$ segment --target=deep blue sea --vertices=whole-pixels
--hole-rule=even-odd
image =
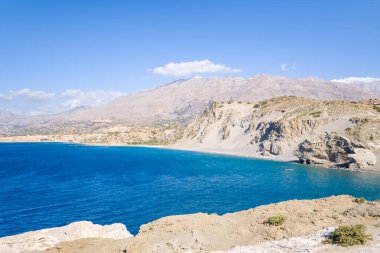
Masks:
[[[168,215],[202,212],[222,214],[246,209],[269,203],[292,199],[309,199],[341,194],[349,194],[371,200],[380,199],[380,175],[365,173],[325,169],[288,163],[191,152],[138,147],[109,147],[51,143],[8,143],[0,145],[0,237],[38,229],[65,225],[75,221],[88,220],[101,224],[120,222],[125,224],[131,233],[136,234],[140,225]]]

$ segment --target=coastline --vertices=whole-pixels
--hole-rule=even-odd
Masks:
[[[373,223],[380,215],[372,218],[372,214],[380,213],[378,209],[380,203],[370,202],[365,204],[367,209],[363,210],[364,204],[357,204],[352,197],[341,202],[338,198],[345,198],[349,196],[340,196],[309,200],[290,200],[282,202],[259,206],[255,208],[222,215],[210,214],[190,214],[171,216],[166,216],[152,222],[142,225],[139,232],[134,238],[124,239],[113,239],[101,237],[92,238],[84,236],[83,238],[66,239],[53,245],[47,244],[50,248],[43,248],[32,253],[50,252],[69,253],[86,253],[95,252],[99,248],[104,248],[106,252],[116,253],[128,248],[128,252],[188,252],[182,249],[183,245],[189,248],[198,246],[197,242],[193,242],[186,233],[190,229],[197,239],[210,247],[204,251],[199,250],[193,252],[202,252],[235,253],[248,252],[255,250],[280,249],[284,243],[298,249],[311,248],[302,242],[307,241],[309,237],[316,238],[318,244],[309,246],[324,250],[328,249],[337,252],[345,252],[343,248],[335,246],[326,246],[321,243],[323,239],[321,233],[323,229],[336,227],[342,224],[355,224],[355,222],[365,222],[372,234],[380,235],[380,231]],[[68,142],[56,141],[32,141],[28,143],[61,143],[88,146],[111,147],[136,147],[175,150],[266,160],[270,160],[282,162],[293,162],[284,160],[242,155],[234,153],[188,149],[167,145],[127,145],[118,143],[112,144]],[[269,215],[277,215],[280,214],[289,217],[289,222],[296,225],[287,224],[283,229],[273,228],[262,226],[262,221]],[[25,244],[28,249],[30,243],[41,245],[40,241],[29,239],[23,236],[21,241],[17,237],[24,234],[20,234],[6,238],[15,238],[11,243],[15,241],[19,244]],[[376,237],[374,243],[354,248],[360,250],[374,250],[369,252],[376,252],[380,247],[380,237]],[[38,234],[32,238],[40,237],[44,242],[51,242],[51,234],[47,233],[42,237],[38,231],[30,231],[29,235]],[[325,205],[326,199],[332,199],[328,212],[324,210],[316,211],[317,207]],[[247,215],[257,217],[255,227],[252,229],[252,219],[244,220]],[[260,228],[261,236],[251,235],[251,228],[256,234],[257,226]],[[226,242],[220,243],[221,238],[226,238],[233,233],[234,237]],[[294,210],[294,206],[300,203],[307,203],[299,210]],[[177,251],[171,251],[167,243],[175,245]],[[366,213],[366,218],[364,219],[356,213]],[[0,251],[4,252],[15,253],[26,251]],[[378,173],[379,172],[356,170],[360,172]],[[342,206],[338,203],[343,203],[344,208],[336,210]],[[161,251],[155,251],[158,244]],[[217,234],[217,239],[209,234]],[[0,239],[0,246],[6,244],[10,242],[2,243]],[[319,203],[315,208],[313,202]],[[335,203],[340,205],[331,208]],[[276,251],[285,253],[289,251]],[[297,246],[292,245],[297,241]],[[248,232],[250,237],[246,238]],[[321,212],[325,212],[322,216]]]
[[[155,148],[171,150],[184,151],[200,153],[209,154],[220,155],[241,158],[248,158],[260,160],[267,160],[277,162],[295,163],[300,165],[309,166],[326,169],[341,170],[357,172],[362,172],[369,173],[380,174],[380,148],[375,152],[377,159],[377,164],[363,169],[355,169],[357,170],[349,169],[342,169],[335,167],[330,167],[316,164],[310,165],[305,165],[298,162],[300,161],[284,156],[263,156],[244,154],[232,151],[232,149],[230,153],[226,150],[213,150],[195,149],[187,148],[171,145],[138,145],[118,144],[114,144],[80,143],[75,143],[80,145],[95,146],[125,147],[134,147]]]
[[[133,147],[154,148],[172,150],[184,151],[209,154],[228,156],[235,157],[256,159],[261,160],[266,160],[280,162],[294,163],[302,165],[296,158],[288,155],[270,156],[260,156],[253,153],[250,153],[233,150],[219,149],[221,150],[213,149],[194,149],[174,144],[166,145],[158,145],[136,144],[112,143],[87,143],[64,140],[47,140],[45,136],[16,136],[12,137],[0,137],[0,143],[57,143],[74,144],[88,146],[122,147]],[[377,159],[377,163],[375,165],[360,169],[353,170],[351,169],[342,169],[334,167],[330,167],[316,164],[304,166],[312,166],[320,168],[341,170],[370,173],[380,174],[380,148],[375,153]]]
[[[141,226],[138,234],[132,237],[125,226],[121,224],[101,226],[86,222],[80,222],[72,223],[66,226],[28,232],[22,234],[0,238],[0,251],[5,253],[38,252],[82,253],[99,252],[115,253],[120,252],[138,253],[147,252],[178,252],[182,253],[195,252],[221,252],[225,253],[250,252],[279,252],[283,253],[296,252],[377,252],[380,248],[379,223],[380,203],[376,201],[365,201],[359,204],[354,197],[346,195],[338,195],[325,198],[306,200],[291,200],[260,206],[254,208],[222,215],[201,213],[167,216],[148,223]],[[323,243],[327,235],[341,225],[355,225],[363,224],[373,239],[365,244],[347,248]],[[284,223],[278,226],[273,226],[266,224],[266,218],[279,215],[286,218]]]

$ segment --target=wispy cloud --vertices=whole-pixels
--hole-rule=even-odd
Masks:
[[[8,96],[2,93],[0,93],[0,100],[11,100],[11,97]]]
[[[296,64],[294,63],[290,64],[286,64],[284,63],[280,65],[280,69],[283,71],[295,70],[296,68]]]
[[[207,59],[203,60],[198,60],[187,62],[182,62],[176,63],[172,62],[160,67],[157,67],[152,70],[152,73],[160,75],[173,76],[187,76],[195,74],[208,73],[236,73],[241,72],[241,69],[233,68],[228,67],[222,64],[218,64],[211,61]]]
[[[11,96],[16,97],[22,97],[28,100],[33,100],[31,101],[39,102],[49,100],[55,97],[55,93],[51,93],[39,90],[31,90],[27,88],[14,92],[11,92]]]
[[[60,93],[55,93],[44,91],[25,88],[17,91],[8,91],[0,93],[0,105],[11,107],[19,113],[21,114],[38,115],[48,114],[60,112],[75,108],[75,107],[87,105],[92,106],[97,106],[105,104],[111,101],[117,97],[125,95],[125,93],[113,91],[98,90],[92,91],[83,91],[79,89],[70,89]]]
[[[52,93],[39,90],[33,90],[26,88],[23,89],[15,91],[9,91],[6,93],[0,93],[0,100],[6,100],[10,101],[15,99],[18,98],[23,98],[23,99],[35,102],[41,102],[53,99],[55,97],[55,93]]]
[[[64,107],[73,108],[80,106],[86,105],[90,105],[95,106],[105,104],[109,102],[117,97],[125,95],[125,93],[112,91],[107,91],[101,90],[91,91],[85,92],[78,89],[72,89],[64,91],[60,94],[64,99],[63,103],[62,104]]]
[[[334,82],[345,83],[349,84],[352,83],[369,83],[376,82],[380,81],[380,78],[368,77],[347,77],[349,78],[335,79],[330,80]]]

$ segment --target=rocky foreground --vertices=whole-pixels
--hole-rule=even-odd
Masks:
[[[244,211],[222,215],[201,213],[166,217],[141,226],[139,233],[133,239],[121,225],[115,225],[114,231],[109,229],[100,233],[90,231],[93,229],[102,230],[96,225],[85,223],[77,223],[74,230],[67,227],[31,232],[19,235],[0,238],[0,252],[68,252],[72,253],[79,252],[85,253],[94,252],[127,252],[131,253],[166,252],[227,252],[231,253],[240,252],[363,252],[380,252],[380,202],[373,202],[361,201],[352,197],[344,195],[314,200],[294,200],[262,206]],[[343,225],[355,225],[362,224],[366,226],[366,232],[372,236],[372,240],[364,245],[349,247],[344,247],[322,243],[326,236],[338,226]],[[279,215],[286,217],[285,223],[275,227],[264,222],[270,217]]]

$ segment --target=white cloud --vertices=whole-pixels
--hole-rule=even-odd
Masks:
[[[369,83],[376,82],[380,81],[380,78],[368,77],[347,77],[349,78],[335,79],[330,80],[334,82],[345,83],[349,84],[352,83]]]
[[[207,73],[236,73],[241,72],[241,69],[231,68],[224,65],[215,63],[207,59],[198,61],[197,60],[189,62],[182,62],[176,63],[172,62],[160,67],[154,68],[152,71],[152,73],[160,75],[173,76],[186,76],[194,74]]]
[[[71,89],[65,91],[61,93],[61,96],[67,99],[61,104],[66,107],[73,108],[80,106],[86,105],[90,105],[95,106],[105,104],[109,102],[117,97],[124,95],[126,93],[100,90],[85,92],[78,89]]]
[[[38,102],[43,101],[49,100],[55,97],[55,93],[51,93],[43,91],[37,90],[31,90],[27,88],[14,92],[12,92],[13,97],[22,97],[26,99]]]
[[[121,92],[98,90],[86,92],[78,89],[70,89],[58,94],[37,90],[33,90],[26,88],[21,90],[2,92],[0,92],[0,105],[6,103],[8,107],[11,107],[20,114],[37,115],[41,115],[62,112],[80,106],[88,105],[93,106],[103,105],[120,96],[125,95],[126,94]]]
[[[11,97],[2,93],[0,93],[0,100],[11,100]]]
[[[296,64],[294,63],[292,64],[282,64],[280,65],[280,69],[283,71],[295,70],[296,68]]]

